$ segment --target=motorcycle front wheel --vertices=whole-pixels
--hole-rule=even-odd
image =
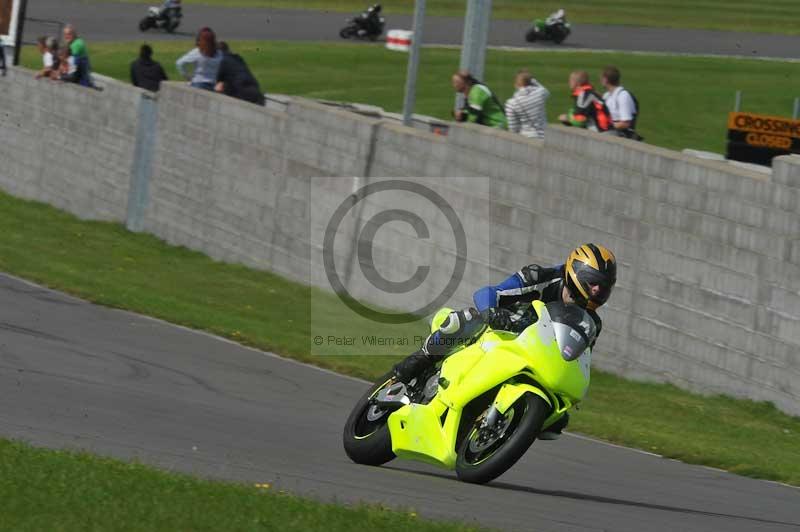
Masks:
[[[569,32],[563,26],[559,25],[554,28],[552,32],[552,39],[555,44],[561,44],[566,38]]]
[[[535,42],[538,38],[538,33],[536,29],[537,28],[531,28],[526,32],[525,39],[528,42]]]
[[[148,30],[151,26],[152,22],[150,17],[145,17],[140,21],[139,26],[140,31],[144,32]]]
[[[379,379],[358,401],[352,411],[345,425],[343,433],[343,442],[345,451],[350,459],[359,464],[377,466],[388,462],[396,457],[392,450],[391,437],[387,424],[390,412],[381,409],[375,405],[370,403],[371,399],[383,389],[394,382],[393,375],[391,371]]]
[[[514,465],[525,453],[538,435],[549,412],[549,405],[540,397],[532,393],[526,393],[512,405],[493,427],[484,427],[481,422],[484,416],[479,416],[474,425],[462,442],[458,450],[456,464],[456,472],[459,479],[466,482],[481,484],[486,483],[498,477]]]

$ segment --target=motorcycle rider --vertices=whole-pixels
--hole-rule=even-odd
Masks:
[[[168,13],[169,10],[177,10],[181,9],[181,0],[164,0],[160,8],[160,13],[162,17],[168,14],[172,15],[172,12]]]
[[[546,26],[551,26],[557,23],[561,22],[565,22],[565,9],[560,9],[553,13],[548,16],[545,22]]]
[[[616,260],[614,254],[604,246],[588,243],[580,246],[571,252],[565,264],[548,268],[533,264],[525,267],[498,284],[484,287],[476,291],[473,296],[475,307],[451,312],[439,328],[426,339],[420,349],[394,366],[394,374],[398,381],[408,384],[423,371],[462,347],[472,344],[489,327],[496,330],[505,330],[519,333],[535,321],[531,305],[532,301],[575,303],[586,309],[596,325],[598,337],[603,323],[595,310],[606,303],[616,282]],[[540,434],[539,439],[557,439],[570,418],[566,415]]]
[[[164,0],[162,4],[159,9],[159,18],[163,20],[175,18],[182,9],[181,4],[181,0]]]
[[[359,20],[360,29],[358,31],[358,35],[362,37],[368,34],[378,34],[382,33],[380,25],[380,15],[382,8],[380,4],[374,4],[360,15]]]

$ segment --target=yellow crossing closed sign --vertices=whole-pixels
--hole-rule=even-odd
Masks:
[[[728,133],[727,156],[730,159],[766,165],[770,165],[773,157],[794,153],[800,153],[800,121],[782,117],[739,112],[730,112],[728,119]]]

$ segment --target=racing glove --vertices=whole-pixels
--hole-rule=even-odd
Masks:
[[[511,318],[512,314],[509,310],[502,308],[488,308],[481,312],[481,316],[485,324],[496,330],[509,330],[513,327],[513,322]]]

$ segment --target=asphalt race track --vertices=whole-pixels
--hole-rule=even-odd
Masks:
[[[226,8],[203,6],[187,6],[183,24],[176,35],[150,31],[145,34],[138,32],[138,22],[146,13],[147,6],[140,4],[111,3],[81,0],[29,0],[28,17],[73,23],[88,40],[127,41],[192,38],[192,33],[203,26],[211,25],[223,39],[299,40],[304,41],[342,41],[337,34],[349,14],[343,13],[264,9]],[[575,23],[574,32],[564,45],[576,49],[582,49],[734,55],[758,57],[800,58],[800,37],[792,36],[697,30],[589,25]],[[524,21],[496,20],[491,24],[490,45],[539,48],[558,48],[551,44],[526,44],[523,36],[529,25]],[[424,32],[424,41],[429,44],[461,44],[463,19],[447,17],[427,17]],[[387,15],[387,28],[412,28],[411,15]],[[26,31],[25,40],[31,42],[47,27],[32,22]]]
[[[26,440],[41,446],[79,448],[206,476],[249,482],[270,482],[275,487],[321,499],[348,502],[363,500],[416,509],[423,516],[461,519],[510,530],[575,532],[602,531],[800,531],[800,490],[778,484],[744,478],[570,435],[553,442],[537,442],[517,466],[489,486],[474,486],[458,482],[452,473],[399,460],[381,469],[355,465],[345,456],[341,444],[341,429],[350,407],[365,388],[365,383],[141,316],[104,308],[0,274],[0,436]]]

